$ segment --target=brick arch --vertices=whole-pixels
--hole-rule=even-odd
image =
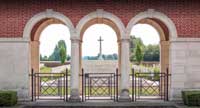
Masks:
[[[127,92],[129,92],[129,74],[130,70],[129,52],[129,36],[126,35],[125,30],[126,30],[124,25],[120,19],[118,17],[111,13],[105,11],[101,9],[98,9],[98,10],[87,15],[82,18],[79,22],[76,27],[76,31],[72,37],[71,35],[71,41],[72,45],[71,50],[72,55],[71,60],[71,73],[72,71],[73,75],[71,75],[72,82],[71,83],[72,86],[71,87],[74,92],[71,91],[71,94],[70,99],[73,100],[80,100],[79,95],[79,81],[76,80],[79,79],[79,75],[81,71],[82,60],[81,59],[81,53],[82,51],[81,46],[82,36],[84,32],[87,28],[93,24],[97,23],[103,23],[108,25],[112,28],[113,28],[116,33],[118,37],[118,56],[119,54],[118,64],[119,72],[121,73],[120,86],[120,97],[122,97],[121,100],[129,100],[129,96]]]
[[[125,27],[121,20],[118,17],[111,13],[107,12],[102,9],[97,9],[97,11],[92,12],[82,18],[78,23],[76,27],[77,33],[78,38],[81,39],[83,38],[81,36],[83,31],[87,29],[86,28],[95,23],[101,23],[106,24],[113,28],[115,30],[116,34],[119,34],[118,40],[123,39],[125,39],[126,38],[124,34],[125,32]]]
[[[47,19],[43,20],[37,24],[36,23],[36,27],[35,25],[31,33],[31,41],[39,41],[40,39],[40,35],[44,29],[48,26],[52,24],[61,24],[66,25],[61,21],[56,19],[50,18],[51,19]]]
[[[119,37],[121,37],[119,28],[117,26],[114,22],[109,19],[101,18],[96,18],[92,19],[85,23],[80,32],[80,40],[83,40],[83,36],[86,30],[91,26],[95,24],[103,24],[107,25],[112,28],[115,32],[117,36],[118,42],[121,38]]]
[[[166,41],[169,39],[166,37],[167,33],[165,33],[169,30],[163,30],[163,29],[157,22],[152,19],[143,19],[139,21],[138,24],[148,24],[155,28],[158,33],[160,37],[160,41]]]
[[[78,40],[82,41],[84,32],[92,25],[97,24],[105,24],[111,27],[115,32],[117,36],[118,44],[118,52],[119,58],[118,62],[119,67],[118,67],[120,71],[121,65],[121,57],[122,59],[121,50],[121,41],[130,39],[125,35],[125,27],[121,20],[118,17],[111,13],[107,12],[102,9],[98,9],[95,11],[90,13],[82,18],[78,23],[76,27],[77,32],[77,35],[72,36],[71,39],[74,40]],[[80,69],[82,64],[81,62],[82,48],[82,44],[80,44],[79,49],[79,57]]]
[[[32,31],[37,24],[41,21],[47,19],[54,19],[58,20],[64,24],[69,28],[70,32],[70,35],[71,37],[74,30],[74,28],[73,24],[69,18],[62,14],[58,12],[56,12],[51,9],[47,9],[46,11],[42,12],[39,13],[35,15],[26,23],[23,33],[23,38],[26,39],[31,40],[31,35]]]
[[[154,21],[156,21],[158,23],[160,24],[158,25],[167,26],[163,29],[167,29],[169,34],[168,33],[169,37],[168,37],[170,41],[173,40],[175,40],[177,37],[177,32],[176,27],[172,20],[164,14],[160,12],[156,11],[153,9],[149,9],[146,11],[142,12],[138,14],[130,20],[126,28],[126,32],[129,34],[130,34],[132,27],[140,21],[144,19],[154,19]]]
[[[29,41],[30,41],[30,50],[29,48],[30,54],[30,68],[34,69],[34,72],[39,72],[39,46],[40,42],[39,41],[41,32],[49,25],[52,24],[61,24],[65,25],[69,28],[70,34],[71,37],[73,32],[74,34],[74,27],[72,23],[69,18],[62,14],[58,12],[56,12],[50,9],[45,10],[47,11],[41,12],[33,16],[27,23],[24,29],[23,38]]]
[[[170,41],[175,40],[177,37],[177,33],[176,28],[174,24],[170,18],[169,18],[164,14],[160,12],[158,12],[152,9],[147,10],[138,14],[134,17],[131,19],[126,28],[127,34],[130,34],[131,30],[133,26],[139,23],[146,24],[148,24],[152,26],[156,29],[159,34],[160,38],[160,58],[161,68],[161,72],[166,72],[166,69],[171,67],[170,64],[171,59],[170,56]]]
[[[166,73],[166,70],[169,69],[169,73],[171,73],[172,63],[171,64],[172,59],[171,56],[170,41],[172,41],[178,38],[177,35],[176,27],[175,26],[171,19],[169,18],[164,14],[160,12],[154,11],[153,9],[149,9],[148,11],[142,12],[138,14],[134,17],[131,19],[126,28],[127,34],[130,34],[131,30],[133,26],[139,23],[146,24],[148,24],[152,26],[156,29],[159,34],[160,38],[160,67],[161,65],[160,72],[162,73]],[[169,85],[170,88],[171,84],[171,82]]]

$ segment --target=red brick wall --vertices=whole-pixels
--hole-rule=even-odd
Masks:
[[[36,14],[47,9],[52,9],[56,11],[60,12],[70,18],[75,26],[81,18],[89,13],[94,11],[97,9],[103,9],[116,15],[122,20],[126,26],[130,19],[140,12],[145,11],[150,8],[162,12],[172,19],[176,26],[178,33],[179,37],[200,37],[200,0],[0,0],[0,37],[22,37],[24,27],[28,20]]]

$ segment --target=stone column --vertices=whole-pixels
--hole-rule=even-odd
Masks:
[[[119,101],[130,101],[129,90],[129,80],[130,82],[129,76],[130,68],[129,53],[129,38],[125,39],[121,39],[121,63],[120,61],[121,69],[120,67],[121,71],[120,70],[121,74],[120,93]]]
[[[82,75],[82,41],[80,41],[79,44],[79,62],[80,60],[79,65],[79,74]],[[83,87],[82,80],[83,77],[79,77],[79,84],[80,82],[79,87],[79,91],[80,95],[82,95],[82,91],[81,93],[82,89],[82,85]]]
[[[121,43],[122,42],[118,41],[118,69],[119,73],[118,71],[119,75],[121,72],[120,73],[121,69]]]
[[[70,94],[70,101],[73,102],[77,102],[81,101],[79,90],[79,71],[80,65],[79,67],[80,63],[79,57],[80,55],[79,56],[80,52],[79,54],[80,44],[80,39],[78,38],[71,38],[71,72],[70,85],[71,89]]]

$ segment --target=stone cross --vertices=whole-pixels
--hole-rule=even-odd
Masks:
[[[101,37],[101,35],[99,39],[100,40],[98,40],[100,44],[99,53],[99,59],[103,59],[102,56],[102,41],[104,41]]]

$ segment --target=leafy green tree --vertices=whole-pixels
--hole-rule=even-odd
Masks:
[[[115,52],[113,55],[113,59],[116,60],[118,59],[118,56]]]
[[[60,61],[60,53],[58,45],[56,45],[53,52],[49,57],[49,60],[52,61]]]
[[[107,60],[114,60],[113,55],[108,55],[107,58]]]
[[[48,57],[46,56],[44,56],[43,61],[48,61]]]
[[[40,61],[43,61],[43,58],[41,54],[40,55]]]
[[[64,40],[60,40],[58,43],[59,52],[61,64],[64,64],[67,57],[66,52],[66,45]]]
[[[130,48],[131,52],[133,52],[135,47],[135,36],[130,36]]]
[[[69,55],[68,54],[66,58],[67,60],[67,61],[71,60],[71,56]]]
[[[102,57],[105,61],[106,59],[106,55],[102,54]]]
[[[159,61],[160,59],[160,50],[159,45],[149,45],[145,47],[144,54],[144,61]]]
[[[138,64],[140,64],[143,59],[144,54],[143,51],[142,47],[140,43],[137,43],[135,51],[135,55],[134,53],[136,61]]]
[[[140,52],[139,50],[142,50],[143,54],[143,61],[159,61],[160,59],[160,50],[159,45],[151,45],[145,46],[140,38],[136,38],[135,36],[131,36],[130,39],[130,61],[132,62],[136,61],[137,63],[136,56],[136,51],[135,53],[136,49]],[[137,44],[138,44],[142,47],[141,48],[137,48]]]
[[[66,59],[66,48],[65,50],[64,46],[60,46],[59,50],[60,52],[60,58],[61,64],[64,64]]]
[[[58,43],[58,48],[64,47],[64,49],[67,49],[67,48],[66,44],[64,40],[59,40]],[[67,51],[68,50],[66,50],[66,51]]]
[[[135,53],[137,45],[138,44],[139,44],[142,50],[143,49],[144,49],[145,46],[144,45],[141,39],[142,38],[136,38],[135,36],[131,36],[130,39],[130,60],[131,62],[136,61],[136,54],[135,56],[136,52]]]
[[[134,54],[134,50],[136,45],[135,42],[135,38],[136,40],[135,36],[130,36],[130,60],[131,62],[135,61],[134,58],[135,60]]]
[[[49,60],[52,61],[64,61],[63,58],[67,59],[66,52],[67,52],[66,48],[67,50],[66,46],[67,48],[65,41],[63,40],[62,40],[58,41],[58,42],[54,49],[53,53],[49,56]],[[64,54],[65,51],[65,56]],[[62,58],[61,56],[62,54]]]

